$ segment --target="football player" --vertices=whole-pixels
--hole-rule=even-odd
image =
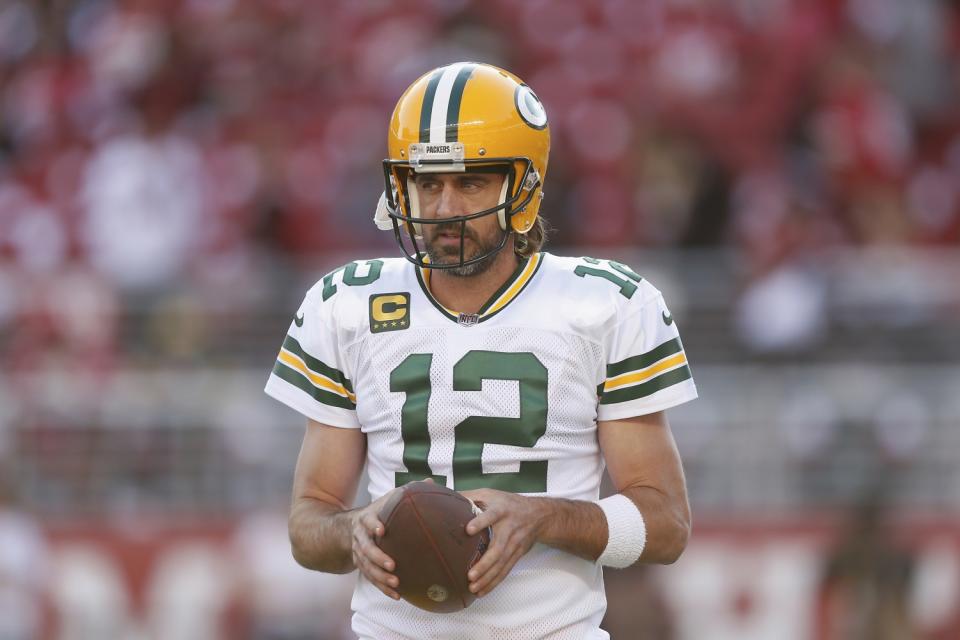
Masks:
[[[555,256],[541,251],[544,236],[540,213],[550,142],[547,113],[532,89],[513,74],[483,63],[456,63],[430,71],[413,83],[399,99],[390,121],[384,192],[375,215],[376,225],[394,233],[404,256],[353,261],[327,274],[310,289],[295,316],[266,387],[267,393],[306,416],[308,422],[295,473],[290,528],[294,556],[305,567],[328,572],[360,571],[353,601],[353,629],[361,638],[607,638],[599,626],[606,608],[601,568],[676,561],[687,543],[690,516],[682,467],[664,410],[697,397],[675,321],[656,288],[626,265],[609,260]],[[393,561],[375,543],[385,528],[376,515],[391,489],[425,477],[464,493],[484,510],[467,526],[469,534],[492,526],[492,545],[467,575],[478,600],[457,614],[431,614],[399,599]],[[373,504],[351,510],[364,467]],[[616,487],[615,495],[598,499],[604,468]]]

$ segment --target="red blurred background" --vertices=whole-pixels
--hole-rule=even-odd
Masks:
[[[696,530],[688,552],[675,567],[607,572],[613,638],[960,638],[960,252],[960,9],[955,2],[875,0],[422,0],[343,2],[200,0],[5,0],[0,15],[0,638],[347,638],[351,578],[312,574],[294,566],[286,540],[285,508],[302,422],[260,392],[301,292],[326,271],[352,258],[398,255],[391,236],[372,225],[390,111],[402,90],[424,71],[456,60],[482,60],[513,70],[537,91],[550,116],[553,144],[544,211],[553,230],[548,251],[620,258],[665,290],[681,327],[703,398],[671,415],[690,483]]]

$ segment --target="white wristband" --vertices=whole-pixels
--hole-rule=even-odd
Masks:
[[[632,500],[621,494],[615,494],[596,502],[602,509],[606,517],[608,528],[608,539],[605,549],[596,562],[602,565],[617,568],[628,567],[638,560],[645,546],[646,538],[646,526],[642,515]]]

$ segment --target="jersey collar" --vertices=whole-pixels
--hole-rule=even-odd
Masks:
[[[517,268],[498,290],[494,292],[490,298],[480,309],[476,315],[476,322],[482,322],[494,316],[515,300],[531,281],[543,262],[543,253],[537,253],[529,258],[522,259]],[[463,314],[445,307],[434,297],[430,289],[430,269],[415,267],[418,282],[427,297],[436,308],[446,317],[455,322],[462,323],[463,317],[470,314]]]

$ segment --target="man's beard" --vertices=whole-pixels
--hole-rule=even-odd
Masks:
[[[441,233],[452,232],[459,235],[462,227],[464,234],[464,244],[468,239],[473,241],[476,246],[476,250],[469,253],[465,244],[463,261],[466,262],[484,254],[485,257],[473,263],[444,269],[445,272],[455,276],[466,277],[476,276],[488,270],[496,257],[501,238],[491,239],[487,241],[483,241],[476,236],[475,232],[459,223],[432,225],[432,239],[426,241],[426,252],[432,265],[444,265],[460,262],[460,244],[442,248],[434,244],[433,239],[437,238]]]

